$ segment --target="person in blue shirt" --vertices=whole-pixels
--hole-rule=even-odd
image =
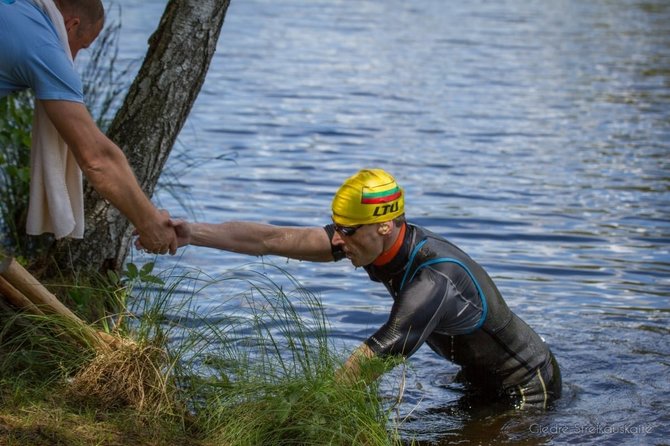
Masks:
[[[348,258],[353,266],[363,268],[372,280],[383,284],[393,299],[388,321],[359,346],[345,363],[337,376],[346,381],[359,379],[362,362],[365,358],[392,356],[408,357],[425,344],[445,359],[461,366],[459,377],[472,390],[465,399],[502,403],[504,407],[544,409],[561,395],[561,373],[553,354],[540,336],[508,307],[492,279],[480,265],[454,244],[424,228],[405,221],[404,192],[390,174],[380,169],[365,169],[348,178],[335,194],[332,204],[332,223],[321,227],[292,227],[234,221],[217,224],[174,221],[180,247],[190,244],[256,256],[272,254],[302,260],[328,262]]]
[[[98,36],[104,24],[104,9],[100,0],[0,0],[0,98],[17,91],[31,89],[37,101],[42,104],[49,119],[74,155],[83,173],[95,189],[125,215],[135,227],[146,249],[156,253],[174,253],[176,249],[176,236],[169,224],[169,215],[155,207],[142,190],[122,150],[99,129],[85,106],[81,81],[57,31],[58,26],[65,26],[70,55],[73,60],[79,51],[89,46]],[[63,23],[54,24],[45,8],[54,7],[61,13],[57,16]]]

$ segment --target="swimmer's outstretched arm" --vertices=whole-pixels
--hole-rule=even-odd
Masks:
[[[326,232],[322,227],[295,227],[281,226],[241,221],[234,221],[216,224],[208,223],[195,223],[182,220],[170,220],[170,224],[174,227],[179,247],[190,244],[224,250],[253,256],[276,255],[301,260],[317,261],[322,262],[333,261],[330,241]]]

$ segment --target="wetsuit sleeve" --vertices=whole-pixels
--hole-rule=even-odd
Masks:
[[[425,268],[402,290],[394,303],[388,320],[378,331],[364,342],[379,356],[396,355],[411,356],[433,332],[438,331],[443,334],[463,334],[476,330],[482,314],[481,303],[478,297],[468,297],[472,282],[468,283],[463,287],[457,286],[449,275],[442,271],[431,268]]]
[[[335,228],[334,224],[330,224],[323,227],[326,232],[328,237],[331,242],[331,250],[333,257],[334,261],[339,261],[345,258],[345,254],[341,247],[332,244],[332,240],[335,232]]]

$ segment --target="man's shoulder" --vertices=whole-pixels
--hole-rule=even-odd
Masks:
[[[448,239],[446,236],[438,234],[421,226],[413,225],[415,232],[414,248],[421,244],[421,249],[417,250],[416,257],[419,264],[425,262],[435,262],[439,263],[445,260],[456,260],[464,264],[471,265],[476,263],[464,250]]]
[[[62,100],[83,103],[83,89],[80,77],[58,36],[52,23],[43,11],[29,0],[18,0],[6,8],[8,13],[7,23],[2,23],[0,33],[3,55],[12,66],[9,76],[11,80],[11,90],[31,88],[39,100]]]
[[[448,240],[445,236],[438,234],[427,228],[422,226],[410,223],[410,226],[414,232],[414,244],[417,245],[422,242],[424,242],[429,246],[442,246],[444,245],[456,247],[453,243]]]
[[[3,49],[9,50],[22,48],[27,55],[62,48],[56,29],[44,11],[32,2],[28,0],[19,0],[9,5],[2,5],[2,23],[0,27]]]
[[[19,24],[23,27],[38,28],[42,27],[46,29],[53,28],[50,20],[45,12],[36,4],[32,1],[28,0],[18,0],[9,3],[5,0],[1,0],[0,3],[4,3],[3,8],[3,15],[10,18],[15,23]],[[24,33],[28,35],[28,30],[24,28]]]

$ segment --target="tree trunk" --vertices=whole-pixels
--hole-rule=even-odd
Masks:
[[[157,29],[149,40],[149,48],[144,62],[108,132],[108,137],[123,149],[143,190],[151,197],[168,156],[201,88],[213,56],[230,0],[170,0]],[[83,240],[66,239],[56,243],[52,255],[60,271],[91,269],[103,271],[109,269],[120,270],[129,251],[132,233],[129,221],[87,185],[86,192],[86,232]]]

